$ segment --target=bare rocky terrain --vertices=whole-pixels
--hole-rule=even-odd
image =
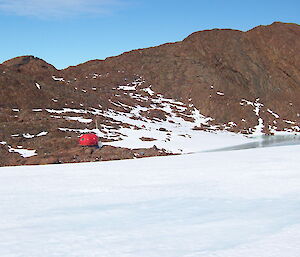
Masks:
[[[268,26],[260,26],[246,32],[227,29],[218,29],[195,32],[182,41],[145,49],[134,50],[105,60],[94,60],[59,71],[53,66],[34,56],[22,56],[3,62],[0,67],[0,166],[109,160],[173,154],[156,146],[156,131],[167,143],[173,131],[169,128],[176,124],[187,124],[195,131],[215,131],[224,130],[251,135],[257,133],[273,134],[277,131],[300,132],[300,25],[276,22]],[[101,149],[78,147],[78,135],[87,132],[97,132],[103,142],[107,144]],[[125,140],[127,131],[132,131],[147,147],[138,148],[114,146],[108,143]],[[24,159],[18,149],[33,149],[37,155]],[[96,119],[99,126],[98,130],[94,131]],[[153,124],[150,130],[148,124]]]

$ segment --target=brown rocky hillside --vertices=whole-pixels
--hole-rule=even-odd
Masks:
[[[95,129],[95,119],[101,124],[99,135],[104,142],[123,140],[122,128],[127,128],[141,132],[143,125],[139,126],[138,120],[146,122],[156,121],[161,122],[160,133],[165,133],[167,141],[169,131],[163,124],[176,116],[187,122],[195,122],[194,129],[211,131],[216,130],[225,130],[247,134],[258,132],[269,134],[282,130],[299,132],[300,112],[300,25],[276,22],[268,26],[260,26],[246,32],[226,29],[218,29],[195,32],[182,41],[145,49],[134,50],[105,60],[93,60],[61,71],[41,59],[31,56],[18,57],[0,64],[0,157],[0,165],[71,162],[129,158],[168,154],[163,150],[153,147],[156,140],[148,135],[141,136],[141,141],[146,142],[153,146],[140,149],[124,149],[106,145],[101,152],[77,147],[77,139],[84,129]],[[12,150],[18,147],[37,150],[37,156],[24,158]],[[210,119],[197,123],[194,110],[199,110],[202,115]],[[122,114],[127,119],[121,119]]]

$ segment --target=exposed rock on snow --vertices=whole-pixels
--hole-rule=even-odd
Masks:
[[[300,63],[300,32],[299,25],[291,24],[275,23],[269,26],[261,26],[246,32],[231,30],[217,30],[196,32],[180,42],[128,52],[102,61],[96,60],[62,70],[56,70],[53,66],[38,58],[31,56],[23,56],[4,62],[0,67],[0,85],[2,89],[0,112],[0,138],[14,148],[20,144],[27,149],[38,149],[45,160],[60,148],[71,156],[70,148],[76,148],[77,139],[81,131],[94,131],[96,120],[99,126],[97,131],[106,146],[111,145],[118,147],[152,147],[163,148],[172,153],[190,152],[210,144],[204,139],[215,137],[216,133],[231,137],[232,133],[237,133],[236,138],[246,139],[240,133],[250,136],[259,136],[264,134],[291,133],[300,133],[300,117],[299,71]],[[41,130],[50,132],[43,137],[27,138],[31,135],[37,135]],[[144,141],[139,138],[155,138],[155,141]],[[11,164],[16,155],[12,154],[8,159]],[[68,129],[63,131],[58,128]]]

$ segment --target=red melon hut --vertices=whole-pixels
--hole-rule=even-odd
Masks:
[[[100,147],[101,143],[99,140],[98,136],[92,133],[88,133],[88,134],[81,135],[79,139],[79,144],[82,146],[95,146]]]

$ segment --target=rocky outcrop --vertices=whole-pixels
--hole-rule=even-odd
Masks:
[[[134,50],[105,60],[94,60],[59,71],[41,59],[31,56],[18,57],[0,64],[0,141],[7,143],[0,145],[1,152],[7,152],[7,144],[14,148],[19,144],[53,156],[59,142],[77,138],[80,129],[94,129],[94,122],[86,122],[95,118],[104,126],[101,132],[102,140],[107,141],[122,140],[121,128],[144,129],[137,121],[158,121],[162,124],[173,121],[176,117],[193,124],[193,130],[227,130],[246,134],[261,133],[271,134],[277,131],[299,131],[300,113],[300,25],[276,22],[268,26],[260,26],[246,32],[226,29],[218,29],[195,32],[182,41],[145,49]],[[41,137],[33,137],[30,143],[23,134],[37,135],[46,130],[48,134],[41,142]],[[156,138],[148,134],[139,136],[143,142],[155,142]],[[161,132],[165,132],[167,141],[168,126],[161,125]],[[10,153],[8,159],[19,158],[15,153]],[[41,155],[32,158],[36,164]],[[127,118],[119,119],[115,120],[117,114]],[[83,150],[81,159],[93,160],[85,157]],[[65,160],[72,161],[72,157],[65,157]],[[62,131],[61,128],[74,129]],[[126,155],[118,154],[122,159]],[[117,136],[112,137],[112,131]]]

